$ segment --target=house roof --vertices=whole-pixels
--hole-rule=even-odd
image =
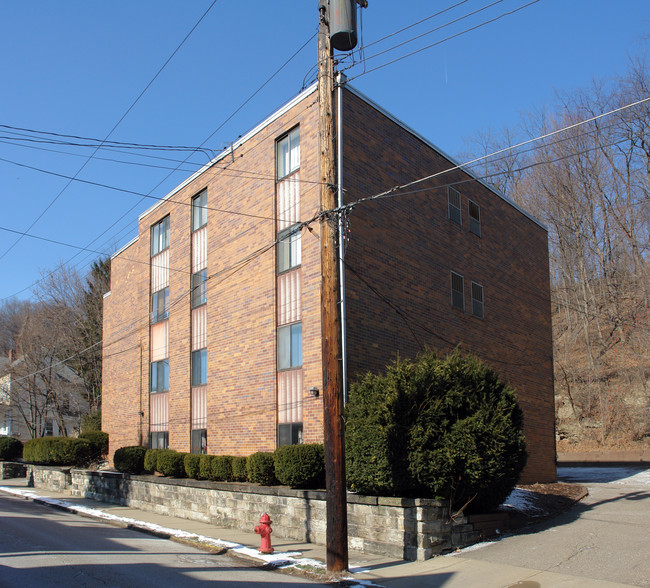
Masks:
[[[277,110],[247,133],[242,136],[227,149],[219,154],[201,168],[186,179],[139,216],[139,221],[150,214],[166,201],[219,161],[226,157],[256,134],[303,100],[307,98],[317,90],[317,83],[314,83]],[[461,164],[429,140],[414,130],[352,86],[347,84],[346,89],[354,94],[373,108],[377,110],[408,132],[450,161],[454,165],[483,185],[500,198],[505,201],[543,229],[548,230],[545,225],[500,191],[496,189],[467,169],[463,168]],[[137,237],[114,253],[112,257],[117,256],[139,239]]]

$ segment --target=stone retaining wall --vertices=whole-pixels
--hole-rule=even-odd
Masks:
[[[47,488],[68,494],[183,518],[202,521],[222,527],[252,530],[264,511],[273,519],[273,529],[278,536],[302,542],[325,544],[325,492],[234,483],[225,483],[156,477],[29,465],[28,477],[35,488]],[[423,560],[441,552],[476,542],[481,536],[463,516],[457,516],[451,522],[448,508],[441,501],[367,496],[348,494],[349,548],[409,560]]]
[[[24,463],[12,462],[0,462],[0,480],[7,479],[25,477],[26,475],[26,466]]]

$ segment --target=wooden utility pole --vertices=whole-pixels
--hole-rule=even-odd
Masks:
[[[344,441],[342,382],[338,276],[337,216],[326,214],[320,218],[320,230],[322,283],[321,287],[322,307],[321,311],[324,370],[324,440],[326,479],[326,526],[327,570],[333,572],[340,572],[348,569],[348,545],[346,485]],[[320,172],[321,191],[320,196],[321,212],[336,209],[336,190],[333,97],[334,84],[333,55],[329,32],[329,12],[327,0],[319,0],[318,67]]]

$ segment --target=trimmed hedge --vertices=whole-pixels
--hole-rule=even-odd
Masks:
[[[157,465],[158,454],[162,451],[167,451],[164,449],[160,449],[148,449],[145,454],[144,461],[144,470],[149,473],[153,473],[155,471],[159,471]]]
[[[234,457],[232,461],[232,475],[233,481],[238,482],[246,482],[248,479],[247,463],[248,457]]]
[[[5,436],[0,436],[0,461],[8,461],[17,459],[23,456],[23,445],[21,441],[13,437]]]
[[[85,439],[93,445],[94,449],[95,457],[100,458],[105,456],[108,454],[109,446],[109,434],[101,431],[87,431],[80,434],[79,438]]]
[[[184,453],[177,452],[171,449],[161,449],[157,454],[157,460],[156,471],[157,471],[166,476],[178,478],[185,477],[184,457]]]
[[[208,480],[212,479],[212,461],[214,456],[205,454],[200,456],[199,467],[199,479]]]
[[[141,473],[144,469],[144,459],[147,448],[140,446],[126,446],[116,450],[113,459],[114,465],[117,470],[124,473],[137,474]]]
[[[212,462],[212,475],[211,479],[217,481],[232,481],[233,478],[232,465],[233,456],[218,455],[213,457]]]
[[[278,482],[275,473],[275,469],[274,454],[269,452],[256,452],[248,457],[247,463],[248,479],[251,482],[267,486],[276,485]]]
[[[323,488],[325,484],[325,474],[324,449],[322,444],[300,444],[277,447],[274,454],[275,466],[275,474],[280,484],[286,485],[296,488]]]
[[[188,478],[196,479],[200,479],[200,459],[201,455],[199,454],[188,453],[184,455],[184,463],[185,473]]]
[[[347,481],[350,489],[366,494],[444,498],[460,509],[469,502],[469,510],[489,511],[501,504],[515,485],[526,461],[522,414],[513,391],[500,381],[496,373],[474,356],[463,356],[457,351],[442,360],[429,351],[414,362],[399,361],[389,366],[385,375],[367,375],[351,387],[346,410],[346,453]]]
[[[23,450],[23,459],[28,463],[47,465],[74,466],[85,466],[90,462],[92,457],[93,447],[87,440],[67,437],[44,437],[28,440],[25,444]]]

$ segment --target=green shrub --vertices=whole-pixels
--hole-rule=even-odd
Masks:
[[[108,454],[109,446],[109,434],[101,431],[87,431],[81,433],[78,437],[88,441],[93,447],[95,455],[93,457],[99,458],[104,457]]]
[[[22,457],[23,451],[23,444],[18,439],[7,436],[0,436],[0,461],[10,461]]]
[[[212,470],[212,461],[214,456],[205,454],[200,456],[199,467],[199,475],[200,479],[207,480],[211,480],[213,475]]]
[[[156,471],[157,471],[166,476],[180,478],[185,476],[184,459],[185,454],[169,449],[160,449],[157,454],[157,462]]]
[[[42,438],[32,439],[27,441],[23,449],[23,457],[26,462],[30,463],[46,465],[75,466],[86,466],[91,460],[93,447],[89,442],[83,439],[64,437],[44,437]]]
[[[91,414],[87,414],[82,416],[81,429],[81,433],[91,432],[96,431],[101,431],[101,410]]]
[[[275,474],[274,454],[269,452],[257,452],[248,457],[247,463],[248,477],[249,481],[253,483],[257,483],[261,485],[270,486],[278,483]]]
[[[184,455],[184,465],[186,476],[193,479],[200,479],[200,454],[194,454],[190,453]]]
[[[440,360],[432,353],[423,354],[416,362],[403,361],[392,364],[383,376],[368,375],[352,386],[346,410],[346,461],[349,487],[357,492],[384,495],[399,495],[449,499],[457,509],[470,502],[469,510],[490,510],[501,504],[514,487],[526,461],[522,414],[513,391],[500,381],[496,373],[474,356],[462,357],[458,351]]]
[[[157,461],[158,455],[161,451],[165,451],[164,449],[160,449],[148,449],[145,454],[144,461],[144,470],[149,473],[153,473],[155,471],[159,471]]]
[[[248,457],[234,457],[232,463],[233,481],[240,482],[245,482],[248,480],[247,465]]]
[[[220,455],[218,456],[214,456],[212,462],[212,479],[218,481],[232,481],[233,477],[232,468],[232,464],[233,456],[228,456]]]
[[[281,446],[277,448],[274,454],[275,462],[275,474],[280,484],[286,485],[296,488],[323,488],[325,483],[324,449],[322,444],[301,444]]]
[[[139,474],[144,470],[144,460],[147,449],[141,446],[126,446],[116,450],[113,459],[114,465],[117,470],[124,473]]]

